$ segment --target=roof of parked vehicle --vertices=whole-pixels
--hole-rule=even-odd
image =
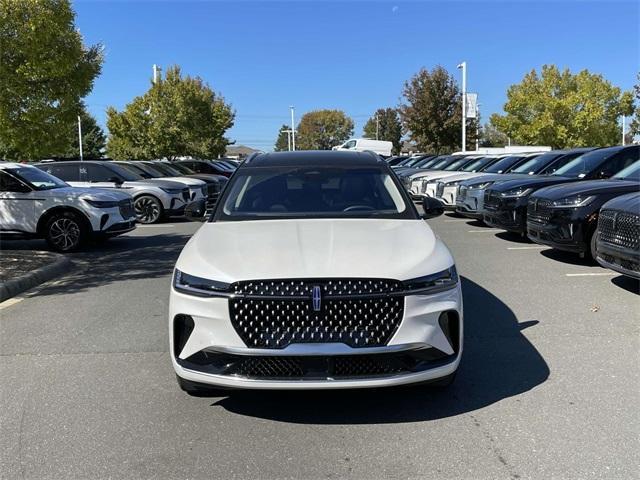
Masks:
[[[252,156],[245,161],[243,166],[260,167],[301,165],[342,166],[349,165],[353,166],[372,165],[386,165],[386,162],[380,157],[374,153],[370,152],[328,151],[296,151],[292,152],[263,153]]]

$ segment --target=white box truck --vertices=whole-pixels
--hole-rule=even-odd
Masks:
[[[341,145],[333,147],[333,150],[341,150],[364,151],[371,151],[384,156],[390,156],[392,151],[393,146],[392,142],[368,139],[364,138],[355,138],[347,141]]]

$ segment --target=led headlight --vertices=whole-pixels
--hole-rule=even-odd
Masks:
[[[88,203],[90,205],[96,208],[113,208],[117,207],[119,202],[117,201],[106,201],[87,199],[85,197],[84,201]]]
[[[575,208],[585,206],[592,202],[595,198],[595,196],[586,196],[586,197],[578,195],[578,196],[567,197],[557,200],[552,203],[553,207],[558,208]]]
[[[447,269],[437,273],[409,280],[403,282],[405,290],[405,294],[424,295],[434,294],[455,288],[458,283],[458,277],[455,264]]]
[[[478,184],[470,185],[469,188],[478,189],[485,189],[494,183],[493,181],[488,181],[486,182],[480,183]]]
[[[179,188],[166,188],[160,187],[162,191],[163,191],[168,194],[172,195],[176,195],[181,194],[183,189]]]
[[[531,188],[519,187],[514,189],[506,191],[501,194],[502,197],[513,198],[523,197],[531,193],[534,190]]]
[[[173,285],[176,290],[186,294],[205,297],[214,296],[229,296],[231,292],[229,291],[230,284],[194,276],[186,274],[176,269],[173,280]]]

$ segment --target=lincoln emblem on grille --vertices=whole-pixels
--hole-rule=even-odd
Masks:
[[[313,286],[312,292],[312,296],[313,310],[316,311],[320,311],[321,309],[321,291],[320,286]]]

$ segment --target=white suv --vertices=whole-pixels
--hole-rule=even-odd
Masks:
[[[135,174],[112,162],[102,161],[64,161],[35,164],[35,166],[57,177],[73,186],[121,190],[130,194],[134,199],[134,206],[138,222],[144,224],[156,223],[167,217],[177,217],[184,216],[185,207],[191,202],[191,192],[185,184],[165,180],[153,179],[146,180]]]
[[[460,281],[450,252],[423,219],[443,213],[442,203],[432,198],[424,199],[422,219],[387,163],[374,153],[338,152],[295,152],[260,154],[245,161],[230,180],[212,217],[190,239],[177,261],[170,296],[169,316],[171,357],[181,388],[192,394],[213,387],[264,388],[288,389],[376,387],[415,383],[450,384],[458,366],[462,349],[463,314]],[[194,210],[204,211],[204,205],[194,205]]]
[[[45,238],[51,248],[63,252],[74,251],[91,238],[107,238],[131,231],[136,227],[136,220],[131,196],[123,192],[109,191],[72,187],[60,180],[32,166],[16,163],[0,162],[0,236],[8,238],[21,238],[38,237]]]

